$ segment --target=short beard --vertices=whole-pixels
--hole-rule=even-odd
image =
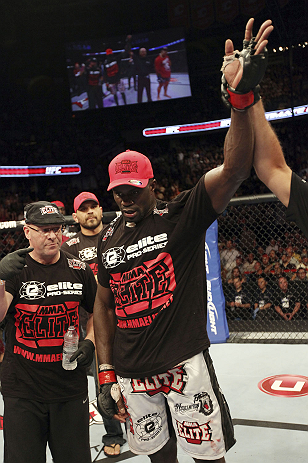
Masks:
[[[89,224],[88,222],[85,222],[85,224],[82,224],[82,227],[89,230],[97,229],[95,228],[99,227],[100,223],[97,219],[96,223]]]

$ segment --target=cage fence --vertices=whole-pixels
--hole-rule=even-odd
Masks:
[[[294,223],[288,223],[285,218],[285,208],[273,194],[233,198],[227,208],[218,220],[218,236],[221,265],[221,273],[227,319],[230,333],[229,342],[307,343],[308,339],[308,291],[308,241],[299,229]]]
[[[295,224],[287,222],[285,218],[285,208],[273,194],[233,198],[224,212],[218,219],[218,243],[220,256],[222,285],[225,299],[225,307],[230,336],[227,342],[296,343],[308,343],[308,241]],[[0,222],[0,259],[12,251],[29,246],[23,232],[23,221]],[[66,216],[66,228],[70,235],[79,230],[71,216]],[[104,213],[103,222],[108,224],[118,213],[113,211]]]

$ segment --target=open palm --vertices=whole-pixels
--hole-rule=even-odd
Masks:
[[[242,78],[243,70],[242,66],[239,60],[234,60],[227,64],[224,70],[224,74],[227,81],[230,86],[235,89]],[[261,26],[255,39],[256,44],[255,49],[255,55],[262,53],[268,42],[268,38],[273,29],[272,22],[271,20],[266,20]],[[250,18],[246,24],[245,35],[245,41],[249,42],[253,36],[252,33],[254,19]],[[225,56],[231,56],[234,51],[234,47],[233,42],[228,38],[225,43]]]

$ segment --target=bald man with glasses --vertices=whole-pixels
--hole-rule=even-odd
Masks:
[[[62,241],[62,228],[66,220],[56,205],[45,201],[40,201],[26,205],[24,232],[31,247],[12,252],[0,261],[0,321],[6,317],[5,339],[6,343],[1,375],[1,383],[4,402],[4,462],[9,463],[46,463],[46,447],[48,443],[54,463],[91,463],[89,437],[89,412],[88,389],[86,369],[92,362],[94,347],[93,319],[92,314],[97,285],[92,271],[89,265],[70,254],[60,249]],[[71,356],[71,361],[77,358],[77,367],[73,370],[65,370],[62,366],[63,337],[69,326],[74,325],[78,334],[80,330],[79,310],[81,306],[90,314],[85,339],[79,343],[78,350]]]

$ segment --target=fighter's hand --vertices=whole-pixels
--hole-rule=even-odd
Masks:
[[[117,383],[116,376],[114,370],[109,369],[105,369],[99,373],[100,388],[100,392],[97,397],[97,403],[98,409],[102,417],[109,419],[114,418],[124,423],[128,416],[124,404],[119,384]]]
[[[266,46],[268,42],[268,38],[273,29],[271,20],[265,21],[261,26],[256,37],[253,37],[252,31],[254,19],[250,18],[246,25],[245,35],[243,43],[243,51],[234,50],[233,42],[229,39],[225,42],[225,55],[222,68],[222,84],[221,88],[222,94],[222,98],[227,107],[232,107],[238,110],[245,110],[254,104],[260,99],[259,90],[259,84],[263,77],[267,66],[267,51]]]
[[[236,88],[240,81],[242,77],[243,73],[243,66],[239,60],[234,60],[227,64],[224,70],[224,74],[226,79],[228,83],[231,87]],[[255,38],[256,46],[255,44],[254,51],[255,49],[254,55],[257,55],[263,52],[268,42],[268,38],[270,34],[274,28],[271,20],[266,20],[261,26]],[[253,36],[252,33],[254,21],[254,18],[250,18],[246,25],[244,42],[243,43],[246,48],[248,47],[249,43]],[[232,56],[234,52],[234,47],[233,42],[228,38],[225,43],[225,56]]]
[[[31,252],[35,248],[29,247],[28,248],[24,248],[13,252],[5,256],[0,262],[0,279],[7,280],[11,278],[17,274],[21,272],[25,264],[26,259],[26,255]]]

